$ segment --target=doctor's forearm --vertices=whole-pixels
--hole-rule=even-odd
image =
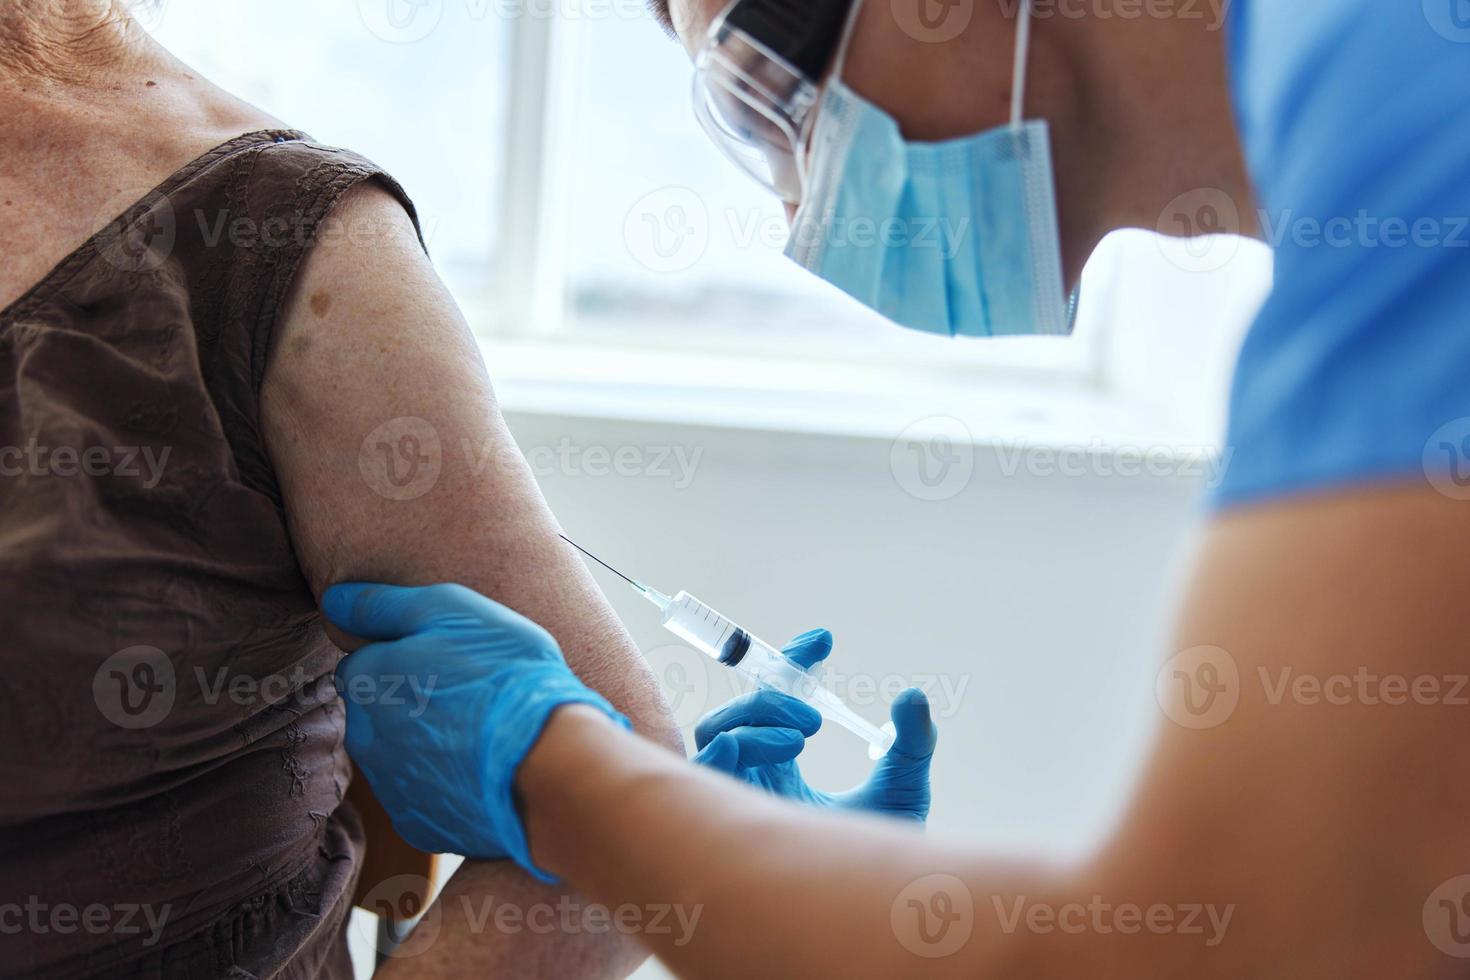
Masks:
[[[1222,886],[1217,873],[1242,866],[1238,857],[1253,848],[1249,827],[1227,819],[1178,830],[1240,853],[1233,859],[1207,847],[1191,861],[1146,842],[1111,847],[1093,866],[1053,871],[991,859],[976,850],[930,841],[916,828],[882,819],[833,814],[780,801],[721,776],[682,764],[587,709],[574,706],[559,710],[522,768],[518,784],[535,860],[608,907],[633,905],[650,920],[662,908],[664,921],[690,923],[689,928],[642,932],[638,937],[682,977],[715,978],[841,976],[861,980],[922,976],[928,980],[1074,980],[1078,977],[1143,978],[1260,976],[1265,964],[1291,958],[1290,941],[1312,917],[1246,919],[1274,878]],[[1282,861],[1273,870],[1284,879],[1303,879],[1300,867]],[[1341,977],[1343,973],[1301,970],[1294,978]]]
[[[963,870],[980,863],[962,851],[928,841],[919,829],[888,819],[832,815],[776,800],[719,775],[685,764],[612,725],[596,712],[573,705],[556,713],[522,769],[518,783],[534,855],[539,863],[607,906],[634,905],[652,918],[651,908],[670,908],[665,921],[688,923],[687,929],[647,930],[639,937],[680,975],[714,978],[833,976],[863,978],[976,976],[976,964],[987,964],[988,976],[1005,976],[1016,941],[977,910],[976,928],[961,955],[939,960],[923,959],[901,943],[890,923],[895,902],[912,882],[938,870],[974,879]],[[1041,895],[1045,884],[1039,876],[992,866],[985,875],[989,895]]]

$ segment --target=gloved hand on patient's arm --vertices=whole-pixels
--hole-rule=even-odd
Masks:
[[[802,777],[796,761],[808,738],[819,729],[822,719],[815,707],[779,691],[762,689],[736,698],[702,718],[696,728],[697,763],[729,773],[739,779],[791,799],[812,805],[865,811],[924,821],[930,806],[929,768],[937,737],[925,695],[917,689],[905,690],[894,702],[890,712],[896,731],[895,742],[865,783],[847,792],[832,794],[810,788]],[[814,630],[799,636],[781,650],[786,656],[808,670],[823,662],[832,650],[832,636],[827,630]]]
[[[500,604],[458,584],[406,587],[352,583],[330,587],[321,600],[325,615],[339,628],[370,641],[340,661],[335,675],[347,715],[346,746],[405,841],[421,850],[480,858],[510,858],[545,882],[556,878],[534,866],[514,794],[514,775],[557,707],[577,703],[593,706],[624,727],[632,727],[603,697],[581,683],[567,665],[555,640],[542,627]]]
[[[632,727],[603,697],[577,680],[550,634],[518,613],[465,587],[450,584],[412,587],[351,583],[330,587],[321,600],[324,613],[336,627],[369,641],[339,662],[335,679],[347,713],[346,747],[404,840],[420,850],[479,858],[509,858],[546,883],[558,880],[534,865],[515,797],[515,775],[556,709],[569,704],[590,705],[624,728]],[[929,810],[928,768],[935,737],[923,694],[911,690],[895,702],[896,743],[867,783],[847,794],[825,795],[806,787],[793,760],[820,722],[813,708],[793,699],[760,692],[718,710],[701,725],[699,762],[813,804],[895,813],[922,820]],[[831,649],[830,635],[822,631],[802,637],[787,653],[806,667],[821,661]]]

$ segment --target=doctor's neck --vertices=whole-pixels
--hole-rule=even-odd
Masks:
[[[1127,227],[1158,229],[1171,202],[1190,192],[1221,192],[1235,201],[1243,218],[1255,212],[1230,102],[1226,58],[1225,0],[1167,0],[1143,5],[1131,0],[1036,0],[1024,96],[1024,117],[1046,119],[1052,130],[1065,275],[1073,283],[1096,245],[1108,232]],[[855,29],[844,72],[845,82],[895,116],[909,140],[941,140],[1001,125],[1009,120],[1019,0],[973,0],[973,13],[961,30],[927,27],[937,22],[899,16],[905,8],[925,9],[934,0],[866,1]],[[971,5],[964,0],[943,0],[948,17],[959,18]]]

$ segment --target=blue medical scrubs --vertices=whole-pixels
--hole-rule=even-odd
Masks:
[[[1470,0],[1235,0],[1229,20],[1233,97],[1265,233],[1275,248],[1275,289],[1244,343],[1233,383],[1228,444],[1235,452],[1213,502],[1226,506],[1346,486],[1428,480],[1470,493]]]

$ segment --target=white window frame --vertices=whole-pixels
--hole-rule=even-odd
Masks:
[[[562,242],[564,218],[555,189],[561,176],[555,164],[556,114],[565,113],[570,86],[566,77],[555,70],[561,62],[573,66],[575,60],[559,57],[559,51],[570,39],[554,17],[522,16],[511,19],[505,109],[506,127],[502,137],[502,185],[497,196],[499,239],[489,280],[493,300],[485,301],[479,310],[483,333],[497,336],[544,337],[556,331],[567,318]]]

